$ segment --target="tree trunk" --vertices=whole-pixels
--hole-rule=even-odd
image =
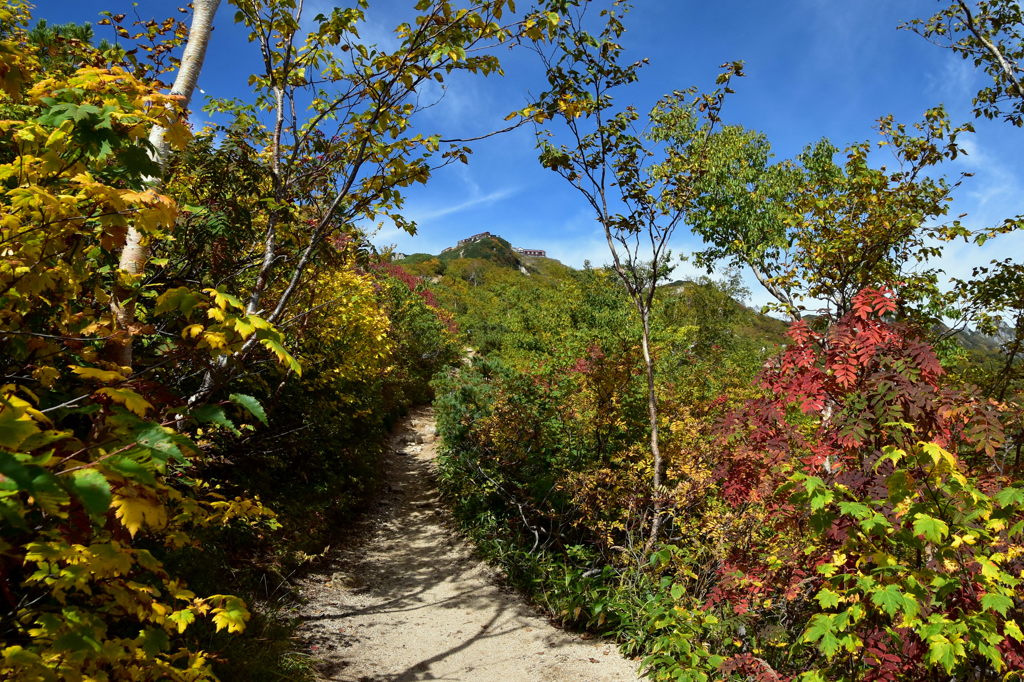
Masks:
[[[645,544],[645,551],[652,552],[659,537],[664,508],[660,498],[664,475],[664,466],[660,450],[658,407],[655,383],[655,370],[650,341],[650,314],[653,304],[655,289],[657,284],[658,258],[655,254],[653,269],[654,277],[650,284],[650,290],[645,294],[642,288],[638,289],[627,273],[615,243],[607,217],[601,221],[613,261],[613,268],[626,288],[635,306],[642,323],[641,344],[645,366],[649,419],[649,441],[652,458],[653,477],[652,482],[653,515],[649,535]],[[631,257],[627,262],[631,268],[635,268],[636,261]],[[602,215],[607,216],[607,204],[602,204]]]
[[[193,0],[194,11],[186,45],[176,77],[170,94],[181,98],[181,111],[187,111],[203,65],[215,14],[221,0]],[[123,366],[130,366],[132,362],[132,327],[135,321],[134,304],[127,292],[116,293],[111,307],[122,335],[118,337],[112,352],[113,360]],[[119,262],[120,270],[132,276],[138,276],[142,274],[150,256],[150,250],[141,233],[129,226],[124,247],[121,252]],[[152,187],[160,187],[169,155],[169,145],[166,139],[166,130],[161,126],[154,126],[148,138],[153,147],[153,155],[160,168],[160,177],[147,179]]]
[[[663,506],[660,498],[664,475],[664,465],[660,451],[657,396],[655,386],[655,369],[650,347],[650,328],[649,309],[640,311],[642,324],[642,333],[641,342],[646,374],[650,434],[650,446],[652,457],[653,477],[652,475],[653,517],[649,535],[646,545],[647,552],[653,551],[658,539],[662,520]]]

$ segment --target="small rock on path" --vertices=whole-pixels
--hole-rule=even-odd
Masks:
[[[634,663],[622,658],[612,642],[584,639],[554,627],[515,595],[496,585],[491,568],[474,558],[468,541],[459,535],[440,500],[434,478],[435,428],[432,409],[423,407],[406,418],[393,434],[387,463],[389,492],[376,510],[367,513],[344,548],[333,553],[328,569],[306,579],[301,587],[306,601],[300,633],[306,638],[324,679],[355,682],[402,682],[420,680],[447,680],[467,682],[543,682],[547,681],[628,682],[639,680]]]

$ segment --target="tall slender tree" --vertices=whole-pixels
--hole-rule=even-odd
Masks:
[[[459,141],[444,143],[441,135],[426,135],[414,127],[421,111],[432,104],[425,95],[431,88],[443,90],[450,74],[461,71],[485,76],[502,72],[494,48],[511,40],[541,40],[556,26],[559,17],[549,11],[516,16],[509,0],[486,0],[459,6],[449,0],[424,0],[417,3],[415,16],[395,27],[393,47],[369,44],[358,35],[372,5],[366,0],[311,17],[302,0],[233,0],[239,20],[262,55],[261,69],[250,78],[255,90],[253,102],[222,101],[212,104],[214,110],[234,117],[236,126],[251,127],[250,139],[266,151],[268,178],[259,225],[263,238],[259,252],[239,254],[239,261],[253,264],[254,275],[247,284],[246,310],[277,322],[285,317],[332,236],[358,233],[358,225],[386,219],[412,233],[416,225],[401,215],[404,188],[426,182],[439,166],[466,160],[471,150]],[[226,357],[206,374],[195,399],[208,395],[231,374]],[[262,341],[255,337],[233,356],[239,362]]]
[[[640,342],[646,383],[653,508],[646,548],[651,549],[658,540],[664,515],[663,486],[665,463],[661,450],[655,352],[652,346],[651,316],[658,286],[671,271],[670,242],[694,197],[694,182],[706,144],[717,123],[731,77],[742,75],[742,63],[730,63],[718,80],[719,88],[708,95],[693,89],[675,92],[659,101],[643,124],[635,107],[615,108],[613,92],[635,81],[644,60],[624,64],[623,49],[619,42],[626,29],[622,21],[630,3],[616,2],[600,14],[606,20],[599,34],[593,35],[585,28],[587,3],[553,3],[564,14],[553,53],[542,53],[550,87],[536,105],[549,118],[560,121],[569,141],[561,144],[550,129],[541,131],[539,142],[541,164],[559,174],[584,196],[603,232],[612,261],[612,268],[627,292],[642,325]]]
[[[169,94],[180,102],[182,115],[187,112],[203,66],[215,15],[221,0],[193,0],[193,13],[186,44],[175,79]],[[132,327],[135,321],[134,302],[126,289],[120,288],[121,296],[115,296],[112,304],[115,316],[125,336],[116,342],[115,351],[116,361],[123,366],[130,366],[132,362]],[[150,257],[150,248],[144,236],[132,226],[129,226],[119,260],[119,269],[128,278],[141,278]],[[153,126],[149,138],[153,157],[159,169],[159,175],[147,179],[151,186],[158,187],[162,182],[170,154],[170,146],[166,138],[167,128],[162,126]]]
[[[1017,127],[1024,126],[1024,9],[1017,0],[980,0],[976,2],[954,0],[943,4],[942,9],[928,19],[915,19],[905,23],[901,27],[914,31],[930,41],[952,50],[956,54],[982,68],[991,79],[991,83],[980,89],[975,96],[973,103],[975,116],[990,118],[1000,117]]]

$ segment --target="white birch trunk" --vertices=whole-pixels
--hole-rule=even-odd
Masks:
[[[193,0],[194,10],[186,45],[176,77],[169,94],[180,97],[182,111],[187,111],[203,65],[215,14],[221,0]],[[119,261],[119,269],[131,275],[141,275],[150,257],[150,251],[140,232],[129,226]],[[134,322],[134,306],[131,302],[124,304],[115,296],[113,311],[119,327],[128,334],[115,350],[115,361],[124,366],[132,365],[132,348],[129,328]],[[148,178],[148,184],[159,188],[169,157],[169,146],[166,140],[166,129],[161,126],[154,126],[149,135],[149,140],[154,149],[153,155],[160,168],[160,177]]]

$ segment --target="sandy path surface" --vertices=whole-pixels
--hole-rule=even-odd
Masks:
[[[377,509],[371,510],[343,549],[334,552],[329,567],[305,580],[302,634],[309,642],[325,679],[358,682],[398,682],[420,680],[494,681],[509,682],[562,681],[639,681],[635,664],[621,657],[612,643],[582,638],[555,628],[520,599],[497,585],[490,568],[473,558],[468,542],[459,536],[438,497],[432,463],[435,452],[433,414],[425,407],[407,418],[393,436],[388,464],[390,491]]]

